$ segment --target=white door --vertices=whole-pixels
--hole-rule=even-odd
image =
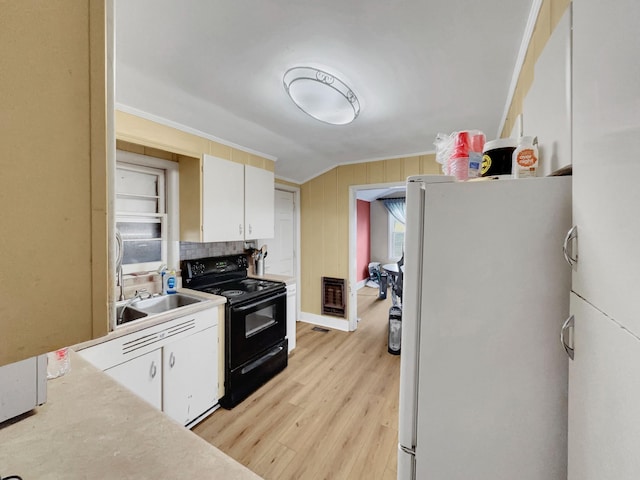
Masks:
[[[169,416],[181,424],[185,425],[212,407],[217,403],[218,369],[218,327],[214,326],[163,347],[163,411]]]
[[[244,239],[244,165],[204,154],[203,163],[202,208],[202,226],[203,230],[202,241],[207,242],[239,241]]]
[[[637,220],[636,210],[640,202],[640,163],[635,152],[640,151],[640,96],[638,92],[640,41],[636,22],[640,17],[640,3],[636,0],[620,0],[613,9],[609,3],[598,0],[581,0],[573,3],[573,187],[574,221],[578,229],[577,249],[579,258],[572,279],[572,290],[640,336],[640,296],[636,291],[640,281],[640,224]]]
[[[274,235],[274,173],[257,167],[246,165],[245,168],[244,208],[245,234],[245,239],[249,240],[254,239],[271,239]]]
[[[268,254],[265,264],[265,272],[268,273],[295,277],[295,260],[294,247],[295,243],[294,200],[294,193],[280,190],[275,190],[275,236],[268,244]]]
[[[122,385],[156,408],[160,410],[162,405],[162,360],[161,349],[157,349],[141,356],[106,370],[105,373]]]
[[[568,480],[637,480],[640,476],[640,456],[637,449],[640,444],[640,409],[638,401],[640,397],[640,340],[572,292],[571,297],[571,311],[574,316],[575,325],[573,335],[574,358],[569,367]]]

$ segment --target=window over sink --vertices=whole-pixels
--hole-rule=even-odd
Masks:
[[[177,259],[168,239],[176,237],[171,233],[179,228],[177,214],[169,214],[177,210],[177,182],[178,168],[175,162],[118,150],[116,167],[115,190],[115,207],[116,227],[120,233],[123,241],[123,273],[127,274],[157,270],[162,264],[173,265]]]

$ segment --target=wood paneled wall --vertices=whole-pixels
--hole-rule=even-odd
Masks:
[[[105,75],[107,62],[108,8],[104,1],[61,0],[53,2],[42,0],[0,1],[0,57],[2,61],[0,81],[0,197],[3,207],[0,213],[0,283],[0,366],[102,336],[108,332],[110,279],[108,257],[109,193],[106,180],[110,167],[107,143],[107,89],[110,85]],[[4,384],[0,388],[13,388]]]
[[[349,186],[397,182],[404,182],[408,176],[422,174],[441,174],[441,169],[433,154],[419,156],[345,165],[339,166],[301,185],[301,311],[321,315],[321,277],[325,276],[348,279],[349,243]]]
[[[522,113],[523,109],[523,102],[534,80],[534,66],[552,33],[568,7],[571,3],[571,0],[543,0],[542,4],[522,68],[510,107],[502,130],[501,137],[509,137],[518,115]]]
[[[116,138],[120,141],[119,145],[126,145],[129,151],[171,160],[179,160],[176,154],[194,158],[201,159],[203,154],[208,154],[224,159],[264,169],[273,172],[275,171],[275,161],[235,148],[189,133],[121,111],[116,111],[115,125],[116,129]],[[132,150],[132,144],[137,150]],[[166,158],[168,153],[172,158]]]
[[[404,181],[408,175],[441,173],[440,165],[436,163],[434,155],[422,156],[341,166],[303,184],[301,188],[301,311],[320,315],[321,308],[320,301],[321,276],[329,276],[348,279],[349,231],[349,186]],[[502,136],[509,136],[517,117],[522,111],[523,101],[533,82],[535,63],[562,16],[572,0],[543,0],[536,24],[503,129]]]

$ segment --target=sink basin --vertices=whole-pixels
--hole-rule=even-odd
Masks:
[[[146,317],[147,313],[137,310],[131,307],[127,307],[124,305],[116,307],[116,314],[117,324],[119,325],[123,324]]]
[[[204,299],[202,299],[178,293],[169,295],[155,297],[138,301],[133,304],[129,309],[139,310],[147,314],[156,314],[165,312],[177,308],[201,302]]]

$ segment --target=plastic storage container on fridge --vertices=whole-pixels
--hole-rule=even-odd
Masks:
[[[485,143],[484,147],[481,171],[481,177],[500,175],[510,175],[512,172],[512,156],[517,144],[517,140],[512,138],[502,138],[494,140]]]

